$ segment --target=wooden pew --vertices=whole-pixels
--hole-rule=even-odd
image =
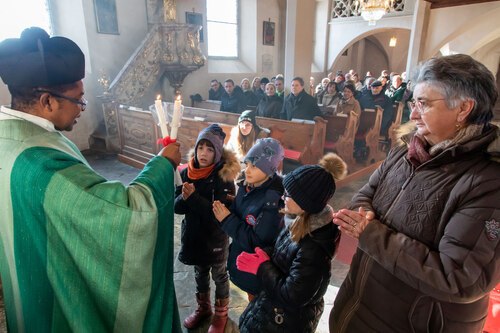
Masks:
[[[290,121],[270,118],[256,117],[256,121],[259,126],[266,128],[270,130],[270,136],[280,141],[285,149],[285,158],[291,159],[304,164],[315,164],[323,154],[323,148],[325,143],[326,125],[326,121],[319,117],[313,121],[300,120],[298,121]],[[191,107],[184,107],[183,118],[191,118],[210,123],[226,124],[234,127],[238,122],[239,114],[204,109]]]
[[[355,135],[358,128],[359,120],[359,116],[352,111],[350,115],[339,114],[332,115],[326,118],[328,120],[326,137],[325,148],[325,152],[334,151],[343,159],[351,170],[354,169],[355,161],[353,154],[354,152],[354,145]]]
[[[221,102],[222,101],[214,100],[204,100],[202,101],[195,101],[193,107],[197,108],[215,110],[220,110]]]
[[[313,121],[302,120],[296,121],[290,121],[277,119],[256,117],[257,123],[261,126],[270,129],[270,136],[281,142],[285,150],[285,158],[299,162],[302,164],[316,164],[323,155],[325,141],[327,121],[320,117],[316,117]]]
[[[395,118],[388,130],[388,134],[390,142],[390,145],[388,150],[392,149],[396,143],[398,139],[397,131],[401,123],[404,106],[404,103],[400,102],[396,104],[395,104],[394,108],[397,110],[396,113]]]
[[[295,160],[303,164],[314,164],[323,156],[326,128],[326,121],[318,117],[315,122],[302,120],[297,122],[276,119],[256,117],[256,121],[261,126],[267,128],[271,131],[270,136],[280,141],[285,149],[287,157]],[[160,131],[154,123],[151,112],[125,108],[117,111],[121,153],[119,155],[119,159],[126,163],[140,168],[152,157],[160,151],[162,147],[155,142],[160,136]],[[194,147],[199,131],[213,123],[218,123],[226,134],[226,141],[229,140],[231,128],[238,123],[239,114],[189,107],[185,107],[181,126],[178,133],[178,139],[181,144],[181,151],[183,162],[187,162],[187,155],[190,149]]]
[[[356,139],[364,139],[366,143],[366,147],[368,148],[368,153],[367,160],[369,164],[374,163],[385,158],[384,152],[380,150],[379,144],[380,136],[380,132],[382,116],[382,109],[378,107],[375,109],[364,109],[361,113],[359,124],[356,136]]]

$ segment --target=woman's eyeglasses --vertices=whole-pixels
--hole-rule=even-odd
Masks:
[[[415,110],[421,114],[425,113],[429,107],[428,103],[440,100],[445,100],[444,98],[440,98],[438,99],[434,99],[430,100],[420,99],[417,100],[413,99],[407,102],[408,107],[411,111]]]
[[[54,96],[55,97],[67,100],[71,102],[80,106],[81,111],[84,111],[88,102],[85,98],[81,97],[83,98],[78,99],[70,97],[57,93],[47,90],[35,90],[38,92],[45,93],[49,93],[49,94]]]

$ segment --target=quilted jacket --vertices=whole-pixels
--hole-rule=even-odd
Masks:
[[[288,228],[283,230],[277,240],[270,260],[260,265],[257,274],[263,286],[263,290],[248,306],[240,318],[240,331],[244,333],[248,332],[271,333],[278,332],[295,333],[306,333],[315,331],[324,307],[323,297],[329,284],[331,263],[340,236],[338,228],[332,223],[333,211],[328,205],[323,211],[311,217],[315,219],[313,231],[298,242],[292,241]]]
[[[499,129],[493,125],[486,128],[482,134],[464,144],[448,148],[427,162],[415,168],[407,159],[407,145],[394,148],[382,165],[353,199],[353,208],[361,206],[374,211],[377,219],[370,223],[360,237],[357,251],[353,258],[350,271],[339,291],[330,318],[330,332],[481,332],[488,308],[488,294],[500,280],[500,249],[499,245],[500,197],[500,164],[493,159],[499,156]]]

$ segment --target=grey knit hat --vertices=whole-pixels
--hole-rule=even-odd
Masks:
[[[329,153],[320,160],[319,165],[305,165],[298,168],[287,174],[283,180],[283,186],[290,197],[305,211],[312,214],[318,213],[322,211],[336,190],[335,179],[340,179],[344,177],[347,171],[346,163],[336,154]]]
[[[244,162],[249,162],[258,168],[267,175],[270,176],[277,172],[278,168],[284,157],[284,150],[280,143],[276,139],[270,138],[263,138],[256,141],[256,142],[248,152],[244,159]]]
[[[217,164],[221,159],[223,150],[224,142],[226,135],[218,124],[212,124],[201,131],[198,136],[195,146],[195,159],[198,164],[196,152],[200,141],[204,139],[210,142],[214,146],[215,154],[214,160],[214,164]]]

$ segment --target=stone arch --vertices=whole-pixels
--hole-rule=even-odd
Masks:
[[[361,33],[348,42],[346,44],[337,55],[330,63],[330,69],[334,71],[341,69],[347,70],[350,68],[339,68],[342,67],[350,67],[355,68],[362,77],[368,69],[377,77],[382,69],[401,72],[405,70],[410,36],[410,30],[406,28],[382,27]],[[387,45],[391,36],[396,36],[398,40],[396,48],[391,48]],[[343,56],[347,50],[347,56],[351,58],[346,60]]]

